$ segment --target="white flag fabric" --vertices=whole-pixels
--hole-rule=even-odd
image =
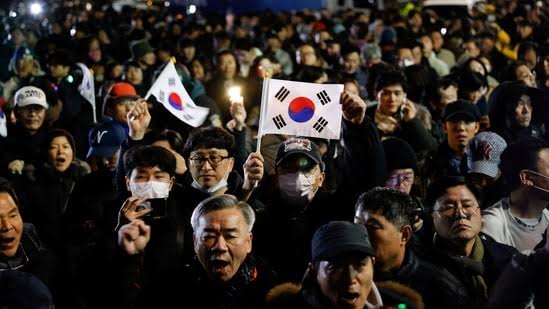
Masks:
[[[79,92],[85,100],[91,104],[93,113],[93,120],[95,124],[97,122],[96,117],[95,91],[94,86],[94,80],[93,75],[89,69],[85,64],[81,63],[77,63],[77,66],[82,70],[83,74],[82,82],[78,87]]]
[[[268,134],[280,134],[332,139],[340,139],[342,111],[340,104],[340,98],[344,86],[340,84],[316,84],[273,79],[266,79],[267,84],[267,96],[263,95],[260,129],[261,135]]]
[[[197,127],[204,123],[209,113],[209,109],[204,107],[198,106],[194,103],[184,87],[175,68],[174,64],[170,61],[165,67],[149,90],[145,98],[146,99],[151,95],[155,96],[158,101],[172,114],[182,121],[194,127]]]
[[[0,136],[5,137],[7,137],[7,119],[6,115],[2,109],[0,107]]]

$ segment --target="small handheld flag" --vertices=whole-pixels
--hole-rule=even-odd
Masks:
[[[203,124],[209,113],[209,109],[204,107],[198,106],[193,102],[183,85],[172,61],[170,61],[165,67],[149,90],[145,98],[146,99],[151,95],[155,96],[158,101],[172,114],[182,121],[194,127],[197,127]]]
[[[342,112],[339,100],[344,85],[330,84],[317,84],[271,79],[267,79],[263,82],[267,85],[263,89],[261,118],[259,131],[261,135],[270,133],[323,138],[330,139],[339,139],[340,135]]]
[[[78,90],[82,97],[91,104],[93,113],[93,122],[95,123],[97,122],[96,115],[95,93],[94,84],[94,80],[93,75],[89,69],[85,64],[81,63],[77,63],[77,66],[83,71],[83,76],[81,84],[78,86]]]

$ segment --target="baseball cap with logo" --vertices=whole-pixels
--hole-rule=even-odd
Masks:
[[[87,159],[93,156],[104,157],[111,157],[118,149],[126,137],[125,131],[123,127],[114,121],[110,120],[99,124],[90,130],[88,137],[90,148],[87,154]]]
[[[472,166],[470,173],[480,173],[492,177],[496,177],[499,171],[500,157],[507,146],[506,142],[502,137],[495,133],[491,132],[481,132],[475,136],[471,142],[470,147],[473,159]]]
[[[14,102],[15,107],[23,107],[31,105],[38,105],[48,109],[49,106],[46,100],[46,96],[44,92],[39,88],[32,86],[26,86],[21,88],[16,92]]]
[[[366,229],[363,225],[344,221],[333,221],[324,225],[317,229],[313,236],[311,246],[311,250],[313,262],[325,260],[328,261],[342,254],[352,252],[360,252],[370,256],[374,256],[374,251],[369,239],[368,233]]]
[[[295,154],[301,154],[307,157],[312,160],[317,164],[319,164],[322,170],[324,170],[324,164],[322,161],[320,151],[318,146],[313,142],[306,138],[298,137],[292,137],[282,142],[278,148],[275,159],[275,165],[277,166],[289,157]]]

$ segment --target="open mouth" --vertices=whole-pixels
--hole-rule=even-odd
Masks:
[[[4,237],[0,238],[0,247],[4,248],[8,248],[12,247],[15,243],[15,237]]]
[[[56,163],[58,163],[62,164],[66,162],[67,161],[66,158],[62,157],[57,157],[55,160]]]
[[[355,292],[344,292],[340,294],[340,299],[344,301],[345,302],[355,302],[360,296],[360,294]]]
[[[209,262],[213,271],[222,271],[230,264],[228,261],[216,259]]]

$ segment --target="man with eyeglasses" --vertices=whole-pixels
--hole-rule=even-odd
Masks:
[[[127,116],[134,106],[137,101],[141,99],[137,94],[135,89],[130,83],[120,82],[112,85],[104,99],[103,110],[103,115],[112,118],[118,125],[122,126],[127,134],[129,134],[129,127],[127,121]]]
[[[542,241],[542,236],[549,225],[549,212],[546,208],[549,202],[549,145],[546,141],[536,138],[529,138],[509,145],[503,153],[501,159],[501,168],[504,179],[510,190],[509,196],[505,197],[495,204],[484,211],[482,215],[483,225],[482,231],[493,238],[498,242],[514,247],[523,253],[528,254]]]
[[[431,252],[426,252],[424,257],[434,264],[445,268],[457,278],[465,286],[468,297],[468,308],[480,308],[486,303],[489,293],[495,282],[513,255],[517,253],[516,249],[496,242],[490,237],[481,233],[481,212],[476,189],[461,176],[445,176],[430,185],[426,200],[432,217],[435,234],[433,238],[433,247]]]

